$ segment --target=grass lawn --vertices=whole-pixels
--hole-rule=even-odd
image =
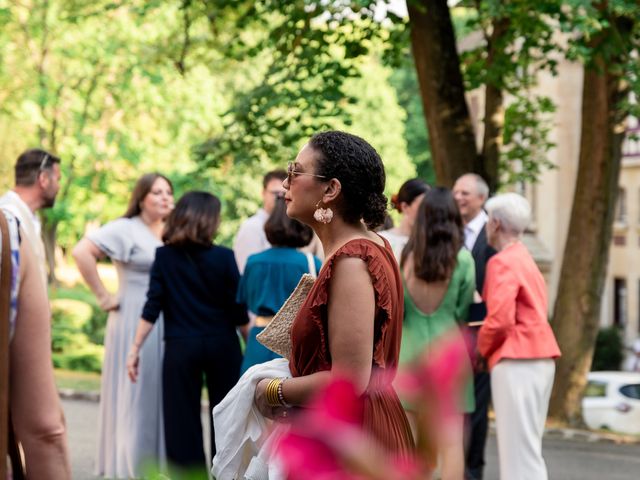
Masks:
[[[56,384],[58,389],[71,389],[76,391],[99,392],[100,388],[100,375],[96,373],[75,371],[55,369],[54,373]]]
[[[96,373],[56,369],[55,368],[54,373],[56,385],[58,389],[70,389],[75,391],[88,392],[99,392],[100,388],[101,376]],[[202,400],[207,402],[208,396],[207,388],[203,388],[202,395]]]

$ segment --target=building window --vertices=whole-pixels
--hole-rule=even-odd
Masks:
[[[613,326],[624,327],[627,322],[627,290],[626,279],[622,278],[614,278],[614,307]]]
[[[615,218],[616,222],[620,223],[625,224],[627,220],[626,192],[624,188],[620,187],[618,190],[618,194],[616,206],[616,213]]]

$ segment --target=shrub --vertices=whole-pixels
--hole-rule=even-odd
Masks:
[[[93,303],[91,305],[91,313],[90,317],[83,327],[83,331],[94,344],[104,345],[104,336],[108,313],[100,308],[97,304]]]
[[[102,363],[104,349],[102,345],[94,343],[87,333],[87,326],[94,318],[92,306],[84,301],[67,298],[58,298],[51,301],[52,315],[52,353],[54,367],[75,370],[100,372]]]
[[[605,328],[600,330],[597,336],[591,370],[593,371],[614,370],[619,370],[623,359],[623,344],[621,332],[617,326]]]
[[[84,302],[67,299],[57,299],[51,301],[52,319],[52,350],[55,352],[61,352],[68,349],[80,347],[89,342],[87,335],[82,332],[83,326],[89,319],[91,315],[91,307]]]
[[[92,343],[100,345],[104,344],[104,334],[108,313],[102,310],[98,305],[93,293],[83,286],[76,286],[72,288],[60,288],[52,289],[50,293],[51,298],[56,302],[60,300],[76,300],[90,307],[90,312],[87,319],[83,323],[82,328],[82,332],[86,334]]]
[[[88,344],[80,349],[69,352],[56,353],[52,354],[54,367],[69,370],[92,372],[100,373],[103,359],[104,349],[102,345]]]

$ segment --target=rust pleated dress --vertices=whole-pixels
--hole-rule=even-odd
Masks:
[[[292,350],[290,361],[290,369],[294,377],[309,375],[317,372],[331,369],[331,357],[329,349],[328,322],[327,310],[329,285],[335,260],[342,256],[358,257],[366,262],[374,286],[376,306],[374,333],[372,379],[365,394],[364,428],[391,452],[403,456],[413,449],[413,439],[408,421],[397,395],[392,386],[393,374],[397,368],[400,349],[403,314],[403,289],[399,270],[389,243],[385,240],[385,248],[367,239],[355,239],[345,244],[331,257],[327,259],[294,322],[291,329]]]

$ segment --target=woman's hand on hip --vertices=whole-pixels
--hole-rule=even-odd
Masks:
[[[99,298],[98,299],[98,303],[100,308],[105,311],[109,312],[111,311],[115,311],[119,309],[119,299],[114,295],[109,293],[104,296]]]

